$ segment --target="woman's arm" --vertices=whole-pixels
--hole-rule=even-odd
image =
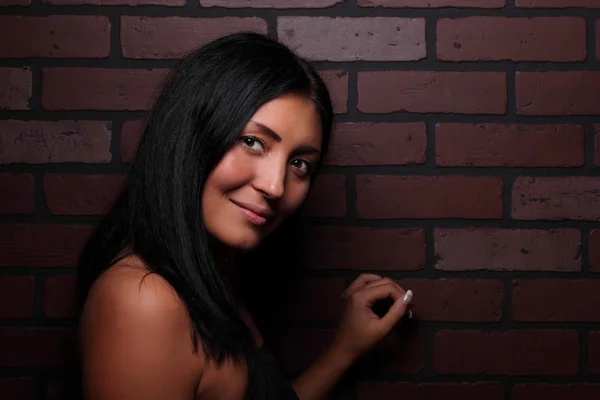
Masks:
[[[339,381],[350,366],[367,351],[375,345],[399,322],[412,298],[412,292],[406,292],[391,280],[370,274],[360,276],[351,284],[342,296],[347,300],[347,306],[333,343],[304,373],[293,381],[292,385],[300,400],[320,400],[325,398]],[[394,303],[383,317],[379,317],[370,309],[377,301],[385,299],[390,297],[394,299]]]

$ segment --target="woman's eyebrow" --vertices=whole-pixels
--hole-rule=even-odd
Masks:
[[[278,142],[283,141],[280,135],[272,129],[266,125],[256,121],[250,120],[251,123],[257,126],[266,134],[271,137]],[[313,153],[320,154],[320,150],[314,147],[310,146],[301,146],[295,151],[298,153]]]

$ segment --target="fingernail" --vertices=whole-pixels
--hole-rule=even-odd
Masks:
[[[403,304],[409,304],[411,301],[413,296],[413,292],[411,290],[407,290],[402,300]]]

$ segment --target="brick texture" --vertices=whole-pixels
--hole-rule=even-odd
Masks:
[[[44,17],[0,16],[0,37],[17,37],[19,40],[6,40],[0,47],[0,58],[25,58],[32,57],[55,58],[99,58],[108,57],[110,50],[110,35],[111,27],[108,18],[104,16],[83,15],[75,16],[54,15]]]
[[[500,60],[523,61],[584,61],[586,56],[586,22],[584,18],[578,17],[562,17],[558,18],[548,17],[526,18],[482,17],[469,17],[456,19],[442,19],[437,22],[437,55],[439,60],[454,61],[496,61]]]
[[[447,7],[459,7],[492,8],[498,8],[502,7],[506,4],[506,0],[490,0],[486,1],[476,0],[358,0],[359,7],[396,7],[400,8],[405,7],[430,8]]]
[[[65,174],[46,174],[43,180],[44,194],[47,206],[51,213],[59,215],[100,215],[105,214],[113,203],[124,183],[124,177],[121,175],[87,175]]]
[[[598,272],[600,272],[600,230],[595,229],[590,232],[589,238],[589,261],[591,270]]]
[[[277,9],[300,8],[328,8],[344,2],[344,0],[200,0],[201,6],[206,7],[244,8],[273,8]]]
[[[64,318],[76,315],[75,314],[75,299],[74,295],[75,289],[75,276],[69,275],[62,275],[58,276],[55,276],[45,279],[44,284],[44,296],[43,300],[44,308],[44,315],[51,318]]]
[[[598,398],[600,395],[600,384],[566,384],[562,385],[554,384],[516,384],[513,390],[512,399],[517,400],[529,400],[545,398],[546,399],[550,399],[571,398],[581,400],[592,400]]]
[[[523,229],[513,230],[476,228],[462,229],[449,229],[437,228],[434,232],[434,241],[436,262],[434,268],[447,271],[476,270],[539,271],[576,272],[581,270],[581,260],[580,256],[581,236],[578,230],[574,229],[528,230]]]
[[[34,182],[32,174],[0,174],[0,192],[2,195],[0,198],[0,214],[33,214],[34,208]]]
[[[63,67],[65,68],[43,68],[42,97],[42,107],[46,110],[118,110],[137,111],[149,109],[160,85],[165,77],[167,70],[163,69],[140,70],[136,69],[75,68]]]
[[[110,123],[97,121],[26,121],[6,120],[0,122],[0,164],[24,163],[29,164],[62,163],[107,163],[111,161],[110,145],[111,137]]]
[[[527,124],[484,124],[442,123],[436,125],[435,131],[436,149],[436,165],[443,167],[459,166],[464,167],[474,166],[481,167],[578,167],[583,165],[585,161],[585,131],[582,125],[565,124],[561,125]]]
[[[70,267],[75,266],[79,253],[85,241],[91,232],[91,228],[86,226],[48,225],[2,224],[0,228],[0,252],[3,256],[0,260],[0,266],[25,266],[48,267],[55,266]]]
[[[600,179],[595,177],[518,177],[514,183],[512,202],[512,218],[520,220],[558,220],[562,219],[579,220],[600,220]]]
[[[303,229],[296,234],[294,248],[297,254],[291,253],[289,258],[304,267],[312,269],[335,269],[372,270],[417,270],[424,267],[425,259],[425,234],[423,230],[417,229],[378,229],[363,227],[333,227],[313,227]],[[363,249],[370,249],[369,254]]]
[[[550,279],[540,279],[536,280],[517,280],[513,282],[512,317],[518,321],[547,322],[600,322],[600,296],[599,291],[600,281],[594,280],[572,280]],[[585,303],[585,307],[580,306]]]
[[[4,0],[0,5],[1,6],[27,6],[31,4],[31,0]]]
[[[441,331],[436,334],[433,345],[433,363],[435,371],[441,375],[464,374],[509,375],[516,376],[539,375],[560,375],[571,376],[577,374],[579,365],[579,351],[578,334],[576,330],[523,330],[498,333],[486,333],[482,331]],[[461,352],[455,351],[461,348]]]
[[[391,400],[399,398],[409,400],[423,400],[437,398],[443,398],[447,400],[479,400],[484,398],[490,400],[503,400],[504,386],[500,383],[491,383],[485,382],[472,384],[466,383],[423,383],[419,384],[376,382],[370,382],[359,382],[357,389],[358,400],[368,400],[372,399]]]
[[[34,278],[27,276],[4,276],[0,278],[0,318],[26,318],[33,316],[34,298]]]
[[[127,5],[134,6],[155,5],[164,6],[170,6],[174,7],[179,6],[183,6],[186,4],[186,0],[42,0],[43,3],[54,5],[78,5],[93,4],[107,6],[123,6]]]
[[[75,360],[74,355],[74,334],[71,329],[61,328],[32,328],[26,327],[22,328],[0,327],[0,345],[4,350],[0,355],[0,367],[37,368],[63,368],[71,366]]]
[[[501,114],[505,112],[507,99],[505,74],[500,72],[458,72],[436,71],[363,71],[358,73],[357,81],[358,89],[358,109],[364,113],[388,113],[402,111],[416,113],[492,114]]]
[[[502,316],[502,307],[504,299],[503,285],[500,280],[484,279],[440,279],[436,280],[420,279],[403,279],[398,281],[401,287],[407,290],[409,289],[418,294],[412,302],[418,311],[419,320],[430,321],[455,322],[498,322]]]
[[[594,0],[516,0],[517,7],[532,8],[564,8],[573,7],[596,8],[600,8],[600,4],[599,4]]]
[[[339,166],[397,165],[422,164],[426,161],[427,139],[426,125],[422,123],[341,123],[336,125],[331,139],[330,152],[325,161],[326,165]]]
[[[594,129],[596,133],[595,134],[594,162],[596,166],[600,166],[600,125],[596,125],[595,124]]]
[[[253,31],[265,34],[267,30],[266,22],[259,18],[192,18],[176,17],[154,18],[131,16],[121,16],[121,42],[123,57],[128,58],[166,59],[181,58],[196,48],[222,36],[239,31]],[[178,37],[177,41],[173,42],[173,37]]]
[[[335,174],[324,174],[316,177],[312,185],[311,191],[302,208],[302,214],[306,216],[317,217],[343,217],[347,215],[346,198],[346,176]]]
[[[588,356],[589,364],[589,372],[593,374],[600,374],[600,331],[590,331],[588,337],[588,342],[589,352]]]
[[[357,201],[357,217],[368,219],[415,218],[459,218],[472,219],[483,218],[496,219],[502,217],[502,182],[499,178],[449,176],[435,177],[413,176],[381,176],[359,175],[356,179]],[[386,196],[385,193],[395,193],[395,196]]]
[[[302,56],[313,60],[336,61],[355,61],[359,60],[376,61],[398,61],[419,60],[425,58],[426,54],[425,43],[425,19],[385,18],[341,18],[311,17],[278,17],[278,37],[282,42],[295,49]]]
[[[26,67],[24,68],[16,68],[0,67],[0,110],[29,110],[29,100],[31,96],[32,88],[32,81],[30,69]]]
[[[332,100],[334,112],[338,114],[342,114],[348,112],[348,99],[349,95],[348,88],[348,75],[347,71],[341,70],[323,70],[319,72],[321,77],[327,86]]]
[[[538,72],[527,72],[519,71],[516,76],[517,114],[522,115],[583,115],[600,113],[600,71],[560,71]]]

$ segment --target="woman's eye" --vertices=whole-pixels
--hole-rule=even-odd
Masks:
[[[260,152],[264,150],[264,146],[260,140],[254,137],[250,136],[244,136],[240,138],[240,139],[244,147],[253,152]]]
[[[295,159],[292,163],[296,168],[300,170],[302,174],[307,174],[310,172],[311,168],[311,164],[308,162],[304,160],[300,159]]]

